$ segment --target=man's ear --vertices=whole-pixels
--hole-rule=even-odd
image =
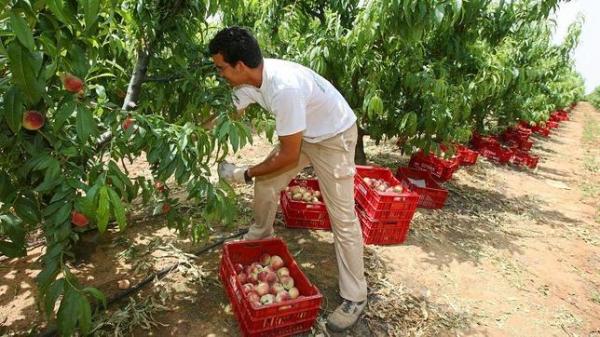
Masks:
[[[236,71],[241,72],[247,70],[248,68],[243,61],[240,60],[235,64],[234,69],[236,69]]]

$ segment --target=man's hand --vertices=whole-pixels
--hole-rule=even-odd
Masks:
[[[220,178],[230,183],[235,183],[242,184],[246,183],[245,179],[244,174],[248,167],[246,166],[237,166],[233,164],[226,162],[221,162],[218,166],[218,174]]]

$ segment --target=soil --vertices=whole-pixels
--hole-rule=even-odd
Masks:
[[[324,295],[320,316],[309,336],[357,336],[600,336],[600,126],[600,114],[587,103],[579,103],[565,123],[548,138],[536,136],[532,152],[541,158],[535,170],[496,165],[480,158],[477,165],[459,170],[445,186],[449,191],[448,204],[441,210],[417,209],[407,241],[400,245],[366,247],[372,308],[349,332],[334,334],[322,329],[323,320],[341,301],[337,291],[337,273],[331,232],[286,229],[279,214],[276,223],[276,235],[284,239],[305,273]],[[135,306],[128,299],[118,302],[106,313],[98,318],[96,335],[116,335],[119,327],[123,336],[241,336],[228,299],[218,277],[220,246],[196,257],[183,253],[194,251],[217,239],[237,232],[238,228],[213,227],[206,241],[194,243],[166,227],[163,217],[153,217],[147,209],[138,204],[125,232],[110,231],[101,236],[93,232],[83,234],[71,267],[82,282],[99,288],[109,296],[118,292],[117,281],[126,279],[135,284],[152,272],[180,261],[180,267],[134,296]],[[25,258],[4,260],[0,265],[0,335],[35,335],[47,327],[45,317],[37,306],[34,276],[38,273],[43,247],[34,247]],[[366,140],[365,149],[370,163],[396,168],[407,163],[408,158],[399,154],[392,141],[377,145]],[[230,159],[239,163],[256,164],[269,152],[271,144],[256,136],[255,143]],[[238,226],[243,229],[251,223],[251,188],[239,187],[241,211]],[[129,304],[128,321],[139,323],[128,330],[118,323],[117,314]],[[149,174],[144,162],[137,162],[127,167],[131,174]],[[382,301],[382,292],[399,301]],[[384,282],[389,289],[382,291]]]

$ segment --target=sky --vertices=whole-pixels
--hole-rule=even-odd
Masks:
[[[574,53],[575,62],[577,70],[583,77],[585,81],[586,93],[590,92],[595,88],[600,86],[600,0],[574,0],[567,3],[563,3],[555,15],[557,26],[553,37],[555,42],[560,43],[566,34],[569,25],[576,20],[579,13],[583,14],[585,21],[583,25],[579,44]]]

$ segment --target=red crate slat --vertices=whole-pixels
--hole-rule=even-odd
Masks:
[[[220,277],[231,303],[235,315],[239,323],[242,335],[246,337],[273,337],[294,335],[310,330],[316,320],[322,300],[322,296],[318,289],[307,279],[290,253],[284,242],[279,238],[263,240],[229,242],[224,245],[220,268]],[[258,261],[263,252],[272,255],[279,255],[283,260],[290,273],[301,296],[293,300],[257,307],[253,306],[243,294],[240,283],[236,276],[234,265],[239,263],[245,265]]]
[[[396,175],[397,179],[401,181],[406,186],[419,195],[418,207],[435,209],[444,207],[449,192],[438,184],[431,176],[429,172],[417,170],[414,169],[401,167],[397,170]],[[422,186],[418,186],[418,181],[422,181]]]

